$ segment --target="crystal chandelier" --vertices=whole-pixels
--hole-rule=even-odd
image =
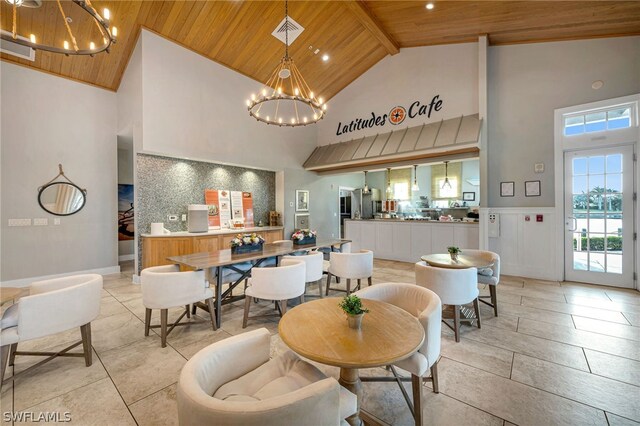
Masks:
[[[288,2],[285,0],[285,54],[261,91],[257,94],[252,94],[250,99],[246,101],[250,116],[264,123],[290,127],[303,126],[317,122],[323,118],[327,108],[322,98],[316,97],[314,93],[309,87],[289,54],[288,29],[289,31]]]
[[[18,10],[38,8],[42,6],[42,0],[5,0],[10,6],[12,10],[12,28],[10,32],[1,31],[1,39],[35,49],[55,53],[61,53],[67,55],[87,55],[91,56],[103,52],[109,53],[110,46],[115,43],[118,32],[116,27],[110,27],[110,9],[104,8],[101,16],[92,5],[90,0],[70,0],[71,5],[77,6],[87,13],[95,24],[100,34],[101,42],[97,43],[89,40],[77,40],[71,28],[72,19],[65,12],[61,0],[55,0],[59,12],[62,18],[68,38],[63,41],[62,46],[57,46],[39,43],[36,34],[30,34],[28,38],[18,34]],[[40,35],[40,40],[44,37]]]

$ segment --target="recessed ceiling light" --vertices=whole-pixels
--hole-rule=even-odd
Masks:
[[[602,80],[597,80],[592,83],[592,88],[595,90],[597,90],[603,87],[604,83]]]
[[[426,5],[426,9],[430,10],[434,9],[434,4],[430,2],[431,3],[427,3]]]
[[[322,60],[326,62],[327,61],[329,60],[329,56],[328,54],[324,54],[322,57]]]

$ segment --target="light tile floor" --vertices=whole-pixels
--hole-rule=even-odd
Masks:
[[[452,333],[444,326],[440,368],[441,394],[425,392],[423,405],[425,425],[621,425],[640,424],[640,292],[574,283],[562,283],[503,276],[498,289],[500,316],[495,318],[490,308],[482,305],[483,329],[463,325],[461,343],[455,343]],[[214,342],[242,332],[242,302],[224,307],[222,329],[212,332],[206,313],[192,318],[193,325],[177,328],[168,336],[168,348],[160,348],[160,337],[155,333],[145,339],[143,323],[144,313],[139,286],[131,283],[132,267],[128,263],[120,274],[105,277],[100,317],[93,324],[94,365],[86,369],[83,359],[58,359],[3,387],[1,395],[2,413],[16,409],[28,412],[71,412],[72,424],[121,425],[177,425],[176,384],[182,365],[200,349]],[[412,425],[412,418],[396,384],[365,383],[363,409],[392,425]],[[389,261],[375,261],[374,282],[414,282],[413,264]],[[73,331],[21,344],[21,350],[49,350],[61,348],[79,338],[79,331]],[[276,318],[251,321],[247,331],[265,326],[272,334],[272,354],[287,350],[277,334]],[[15,368],[19,371],[38,360],[18,356]],[[337,368],[318,365],[325,373],[338,377]],[[361,374],[379,375],[384,369],[366,370]],[[179,308],[170,311],[170,319],[180,314]],[[265,302],[259,309],[270,310],[273,306]]]

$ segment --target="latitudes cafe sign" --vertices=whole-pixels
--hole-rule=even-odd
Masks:
[[[395,106],[387,113],[381,115],[371,112],[371,117],[363,118],[357,118],[348,123],[339,122],[336,133],[337,136],[360,130],[377,126],[383,127],[388,121],[393,125],[400,125],[407,117],[411,119],[421,116],[425,116],[429,119],[434,111],[439,112],[442,108],[443,104],[443,100],[439,99],[439,95],[435,95],[430,102],[425,104],[418,100],[412,102],[407,110],[402,106]]]

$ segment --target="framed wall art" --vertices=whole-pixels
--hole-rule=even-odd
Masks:
[[[540,196],[541,194],[541,182],[538,180],[534,181],[525,181],[525,196],[528,197],[533,197]]]
[[[463,198],[462,196],[463,201],[475,201],[475,192],[463,192]]]
[[[500,196],[503,197],[514,197],[515,187],[515,182],[511,181],[507,181],[505,182],[501,182],[500,185]]]
[[[296,190],[296,211],[308,212],[309,210],[309,191],[307,190]]]
[[[296,213],[295,216],[295,222],[294,227],[296,230],[301,229],[310,229],[310,223],[309,214],[307,213],[299,213],[301,214]]]

